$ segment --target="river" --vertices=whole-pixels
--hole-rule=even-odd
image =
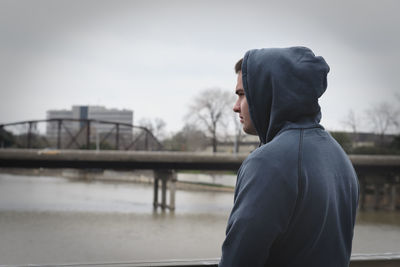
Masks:
[[[153,189],[151,185],[137,183],[71,180],[64,178],[0,174],[0,264],[45,264],[109,262],[125,262],[143,260],[182,259],[220,258],[220,247],[223,240],[227,220],[233,201],[233,193],[227,192],[192,191],[178,190],[176,194],[176,212],[153,210],[152,201]],[[353,253],[400,252],[400,212],[378,211],[358,212],[353,245]]]

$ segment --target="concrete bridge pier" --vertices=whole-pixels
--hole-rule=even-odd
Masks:
[[[177,175],[175,170],[154,170],[154,192],[153,205],[155,209],[159,207],[163,210],[167,208],[171,210],[175,210],[175,199],[176,185]],[[158,195],[159,189],[159,184],[161,180],[161,204],[159,201]],[[169,183],[169,204],[167,204],[167,186]]]
[[[396,211],[397,203],[397,186],[396,184],[389,186],[389,194],[390,198],[389,203],[389,209],[394,211],[395,209]]]
[[[374,208],[375,210],[379,210],[381,208],[381,204],[383,199],[384,189],[384,183],[381,181],[377,179],[375,179],[374,184],[374,201],[375,199]]]
[[[364,210],[365,208],[366,188],[365,175],[361,173],[358,174],[359,184],[360,191],[359,202],[359,206],[361,210]]]
[[[400,176],[396,175],[393,175],[393,181],[390,185],[389,190],[389,209],[392,210],[396,210],[398,206],[398,196],[400,180]]]
[[[392,173],[388,173],[382,176],[374,175],[367,175],[364,173],[359,173],[358,176],[359,177],[360,191],[359,207],[363,210],[366,206],[366,202],[370,202],[369,206],[377,210],[381,209],[396,210],[399,208],[399,197],[400,177]],[[369,196],[370,194],[369,201],[366,200],[368,194]]]

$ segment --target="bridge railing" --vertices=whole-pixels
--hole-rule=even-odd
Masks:
[[[38,265],[32,264],[26,265],[31,267],[33,266],[37,266],[71,267],[75,267],[79,266],[84,267],[94,266],[113,267],[202,267],[206,266],[213,267],[217,267],[218,265],[219,259],[198,259],[196,260],[176,260],[154,261],[144,261],[122,262],[112,262],[82,263],[57,264],[45,265]],[[350,267],[396,267],[400,266],[400,253],[382,253],[380,254],[354,254],[351,256]],[[14,265],[3,265],[1,266],[6,267],[14,267]],[[22,266],[20,265],[15,265],[16,266]]]

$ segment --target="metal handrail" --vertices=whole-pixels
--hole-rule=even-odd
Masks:
[[[48,264],[39,264],[17,265],[0,265],[0,266],[5,267],[27,266],[32,267],[48,267],[52,266],[59,267],[75,267],[79,266],[86,267],[91,267],[95,266],[104,267],[202,267],[206,266],[213,267],[217,267],[219,262],[218,257],[213,259],[205,259],[183,260],[173,260],[151,261],[143,261],[121,262],[102,262],[82,263]],[[400,266],[400,253],[376,253],[374,254],[354,254],[351,256],[350,267],[389,267]]]

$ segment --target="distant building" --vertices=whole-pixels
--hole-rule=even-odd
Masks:
[[[133,111],[131,110],[108,109],[103,106],[73,106],[71,110],[51,110],[47,111],[47,119],[72,119],[83,120],[81,121],[73,121],[63,120],[62,126],[60,129],[60,137],[63,139],[79,132],[83,128],[87,127],[85,120],[89,119],[103,122],[101,123],[92,122],[90,126],[90,134],[92,137],[103,136],[113,130],[115,136],[115,124],[108,124],[104,122],[109,122],[133,125]],[[58,134],[58,122],[48,122],[46,128],[46,134],[48,138],[53,140],[57,138]],[[126,139],[131,140],[132,136],[132,127],[120,125],[119,128],[119,134]]]
[[[131,110],[106,109],[105,107],[101,106],[89,106],[87,112],[87,118],[95,120],[111,122],[115,122],[127,124],[133,124],[133,111]],[[114,126],[113,124],[98,123],[100,124],[95,124],[95,127],[98,132],[101,133],[109,132]],[[132,127],[120,126],[119,130],[120,134],[132,134]]]
[[[47,112],[47,119],[58,119],[73,118],[73,115],[72,110],[50,110],[48,111]],[[55,121],[54,123],[47,123],[46,128],[46,133],[47,137],[52,138],[56,138],[58,133],[58,125]],[[67,134],[65,128],[72,129],[73,125],[72,121],[66,121],[62,123],[64,123],[64,127],[61,127],[61,136],[63,136]]]

